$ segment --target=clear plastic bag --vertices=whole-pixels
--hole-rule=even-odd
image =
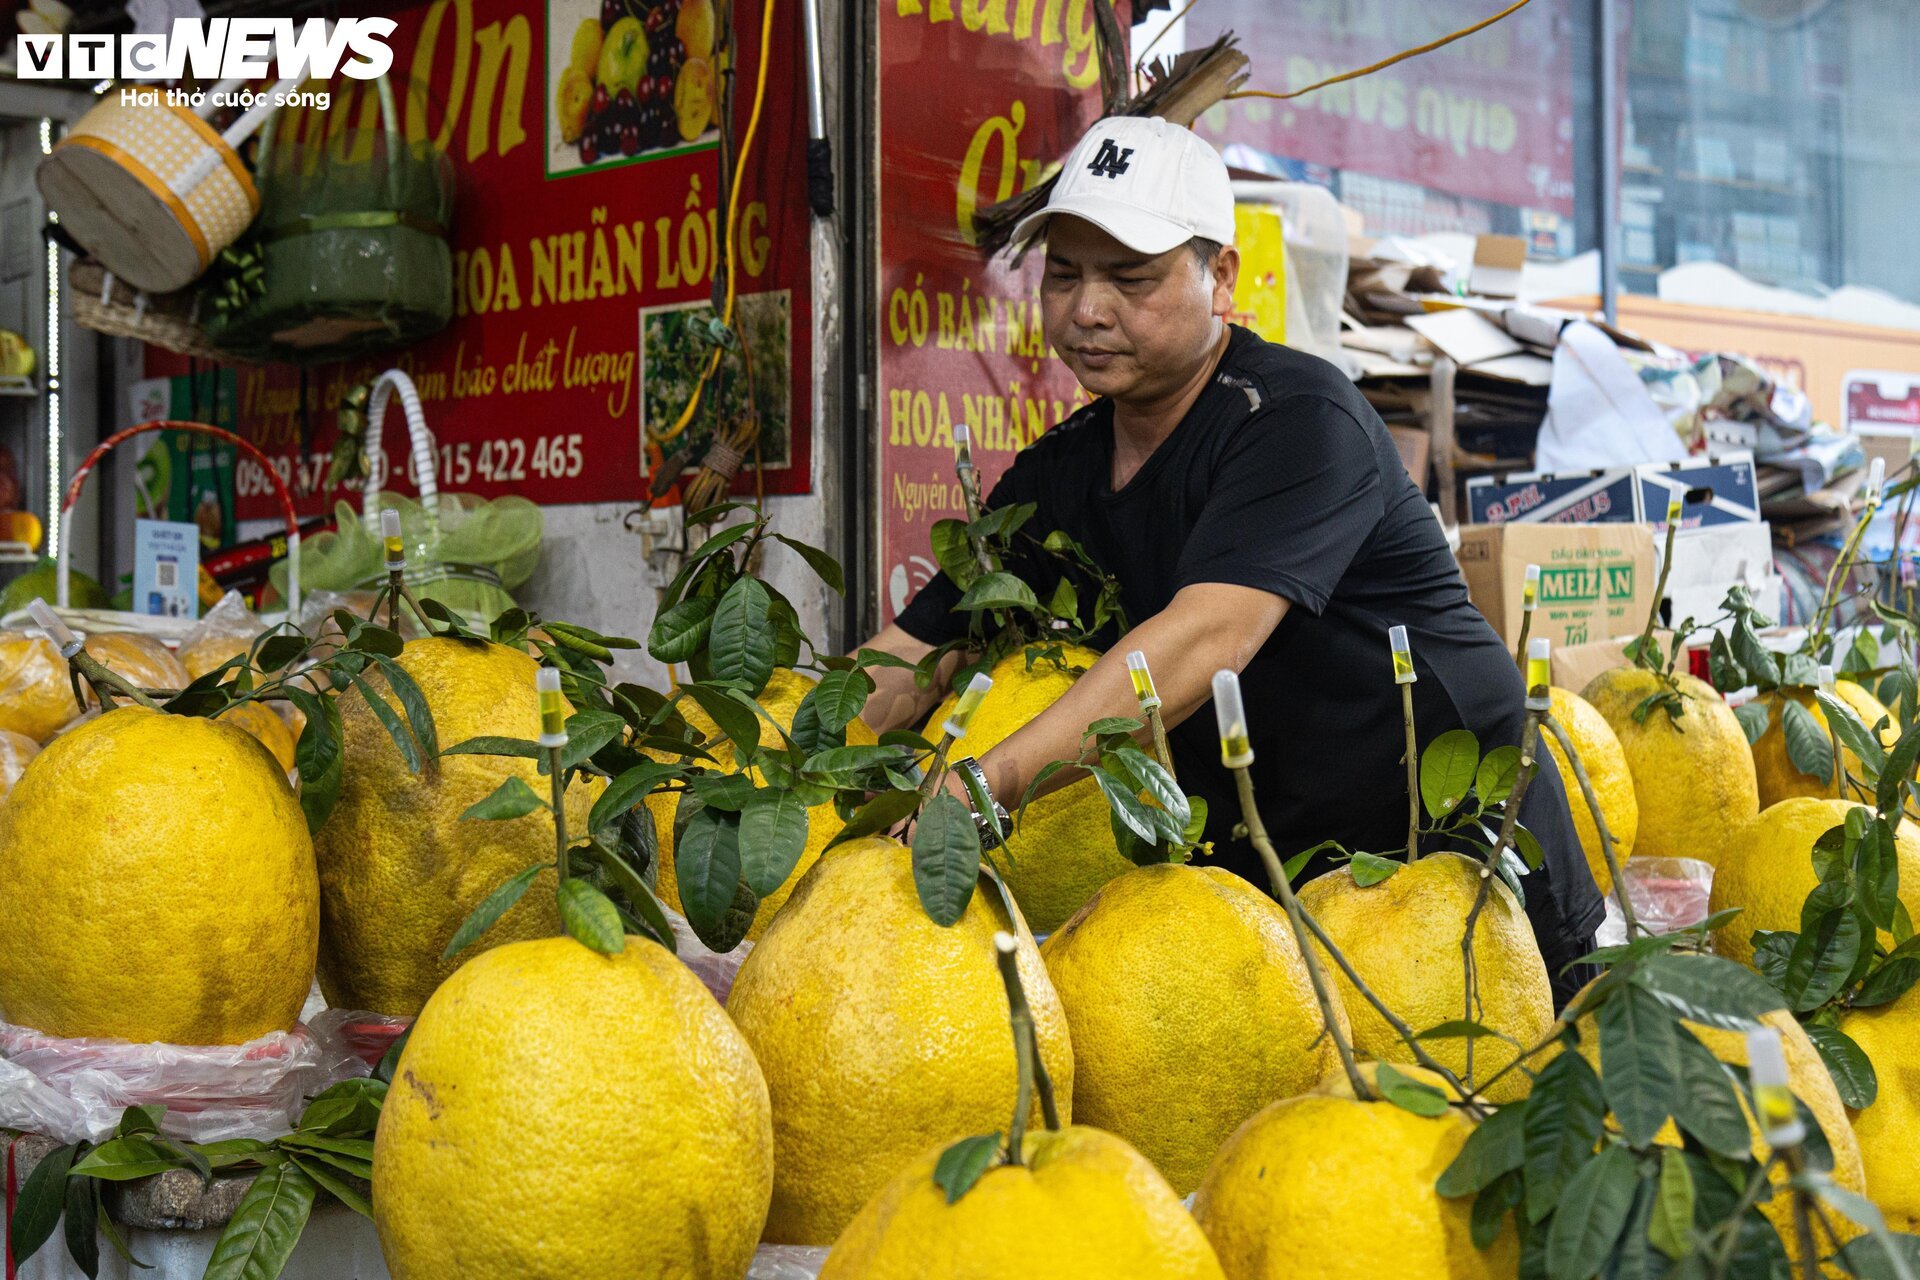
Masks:
[[[177,657],[192,679],[197,679],[237,655],[246,653],[265,627],[237,591],[229,591],[207,613],[179,645]]]
[[[758,1248],[744,1280],[816,1280],[829,1252],[828,1248],[763,1244]]]
[[[301,1025],[232,1046],[185,1046],[100,1039],[64,1039],[0,1021],[0,1126],[45,1135],[61,1142],[100,1141],[112,1133],[126,1107],[159,1103],[167,1107],[161,1131],[181,1140],[203,1143],[242,1138],[270,1139],[289,1132],[308,1099],[336,1082],[369,1073],[362,1061],[335,1042],[324,1042]]]
[[[34,756],[38,754],[39,744],[27,736],[10,730],[0,729],[0,802],[4,802]]]
[[[8,729],[43,744],[58,730],[78,715],[66,663],[53,643],[37,631],[0,631],[0,729]]]
[[[352,1055],[364,1063],[371,1073],[386,1053],[412,1023],[413,1018],[392,1016],[363,1011],[328,1008],[307,1019],[307,1025],[315,1038],[327,1046],[329,1050]]]
[[[1714,870],[1711,864],[1701,860],[1684,858],[1630,857],[1621,870],[1627,893],[1641,925],[1655,934],[1666,934],[1698,924],[1707,918]]]
[[[737,973],[755,944],[744,940],[731,952],[717,953],[710,950],[699,940],[684,917],[670,909],[662,908],[675,934],[677,957],[690,968],[724,1007]]]

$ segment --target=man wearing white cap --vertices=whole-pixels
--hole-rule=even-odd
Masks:
[[[1095,400],[1024,450],[994,490],[988,505],[1037,504],[1028,532],[1066,531],[1119,583],[1131,629],[1049,709],[978,760],[991,793],[1012,806],[1048,761],[1076,758],[1087,724],[1137,712],[1123,654],[1143,650],[1154,673],[1182,786],[1206,799],[1217,862],[1265,886],[1252,848],[1232,838],[1238,804],[1207,709],[1216,670],[1240,671],[1254,738],[1261,810],[1283,856],[1333,838],[1352,851],[1389,851],[1405,843],[1404,725],[1389,656],[1388,628],[1406,625],[1419,678],[1414,690],[1421,739],[1464,726],[1488,749],[1520,739],[1525,691],[1511,654],[1471,604],[1442,531],[1369,403],[1334,366],[1227,323],[1239,266],[1230,178],[1216,151],[1189,130],[1156,118],[1114,117],[1096,124],[1070,154],[1047,204],[1015,228],[1015,244],[1044,237],[1043,322],[1050,345]],[[1528,911],[1562,999],[1570,990],[1558,970],[1585,951],[1603,912],[1551,760],[1543,755],[1522,816],[1546,852],[1545,865],[1525,878]],[[957,584],[939,576],[870,645],[912,660],[966,633]],[[918,690],[909,672],[880,669],[864,718],[878,731],[918,722],[942,689]],[[1046,600],[1057,566],[1017,565]]]

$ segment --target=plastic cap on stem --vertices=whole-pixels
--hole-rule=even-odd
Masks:
[[[1222,669],[1212,678],[1212,690],[1220,739],[1223,765],[1230,768],[1246,768],[1254,760],[1238,674],[1230,669]]]
[[[1400,684],[1411,684],[1416,682],[1417,678],[1412,659],[1407,632],[1405,626],[1392,626],[1389,631],[1389,639],[1392,656],[1395,683]]]
[[[965,691],[960,696],[952,712],[942,726],[943,733],[957,740],[965,735],[969,721],[993,686],[992,678],[983,673],[975,673]]]
[[[1746,1037],[1751,1088],[1763,1136],[1770,1146],[1779,1149],[1796,1147],[1805,1137],[1804,1126],[1799,1119],[1791,1090],[1788,1068],[1780,1035],[1775,1028],[1761,1026],[1749,1030]]]
[[[1817,684],[1820,689],[1830,692],[1834,690],[1836,686],[1834,669],[1829,665],[1823,664],[1817,668]]]
[[[1528,564],[1525,569],[1522,606],[1524,611],[1532,611],[1537,607],[1541,573],[1539,564]]]
[[[46,602],[43,598],[36,598],[28,603],[27,610],[35,623],[61,651],[63,656],[69,656],[80,647],[80,641]]]
[[[1665,523],[1670,528],[1677,528],[1682,524],[1683,505],[1682,497],[1676,495],[1670,498],[1667,510]]]
[[[970,426],[965,422],[953,424],[952,431],[956,460],[963,465],[971,464],[971,435]]]
[[[1880,500],[1884,481],[1885,467],[1885,458],[1876,456],[1871,460],[1865,490],[1865,500],[1868,505],[1876,505]]]
[[[1550,707],[1550,701],[1542,699],[1537,702],[1532,690],[1545,688],[1551,684],[1550,657],[1551,644],[1548,638],[1537,637],[1530,640],[1528,647],[1526,681],[1529,692],[1529,706],[1540,710],[1542,705]]]
[[[1015,937],[1006,931],[997,931],[993,937],[993,942],[997,951],[1002,954],[1014,954],[1017,944]]]
[[[394,508],[386,508],[380,513],[385,554],[388,567],[393,568],[404,564],[404,547],[399,513]]]
[[[1152,709],[1160,705],[1147,659],[1142,651],[1136,650],[1127,653],[1126,662],[1134,691],[1143,708]]]
[[[561,674],[556,668],[543,666],[537,670],[536,682],[541,718],[541,732],[538,742],[543,747],[563,746],[567,743],[565,703],[561,690]]]

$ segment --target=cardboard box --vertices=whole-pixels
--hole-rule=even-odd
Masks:
[[[1481,296],[1512,298],[1519,294],[1522,274],[1527,254],[1527,243],[1523,237],[1484,234],[1477,237],[1469,282],[1470,291]]]
[[[1464,518],[1469,523],[1632,523],[1638,518],[1636,482],[1631,468],[1569,473],[1527,472],[1471,477],[1466,482],[1467,507]]]
[[[1712,494],[1705,502],[1682,502],[1681,530],[1761,521],[1753,455],[1747,451],[1727,451],[1670,463],[1644,463],[1634,467],[1638,490],[1637,499],[1643,520],[1663,533],[1669,502],[1702,487]]]
[[[1603,672],[1621,666],[1629,665],[1624,651],[1627,644],[1638,634],[1637,630],[1631,634],[1605,640],[1555,647],[1551,654],[1551,676],[1553,685],[1577,693],[1583,691],[1592,680]],[[1672,644],[1671,632],[1656,630],[1656,637],[1664,648]],[[1687,670],[1684,658],[1678,670]]]
[[[1471,599],[1509,646],[1517,641],[1520,627],[1522,586],[1527,564],[1541,565],[1540,601],[1529,634],[1551,640],[1555,647],[1632,635],[1644,626],[1655,581],[1652,533],[1641,524],[1513,524],[1463,526],[1458,558]]]
[[[1670,620],[1676,625],[1690,617],[1703,624],[1720,616],[1727,591],[1737,582],[1746,585],[1760,613],[1778,620],[1784,585],[1774,566],[1771,530],[1766,522],[1737,522],[1715,526],[1682,529],[1675,537],[1673,568],[1668,576],[1667,597],[1671,607]]]

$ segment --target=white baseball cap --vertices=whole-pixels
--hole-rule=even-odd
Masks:
[[[1234,200],[1226,165],[1214,148],[1189,129],[1154,116],[1118,116],[1100,120],[1080,140],[1066,160],[1045,206],[1019,221],[1010,242],[1020,246],[1039,234],[1053,214],[1067,214],[1086,220],[1137,252],[1158,255],[1199,237],[1230,245],[1235,237]]]

